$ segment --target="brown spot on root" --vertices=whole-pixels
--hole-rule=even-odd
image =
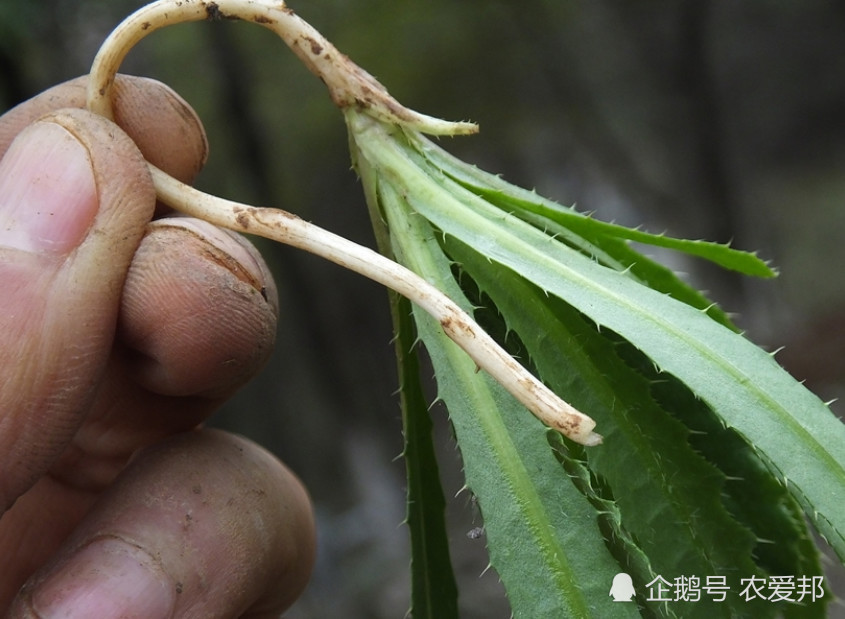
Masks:
[[[258,15],[253,18],[253,22],[260,24],[269,24],[274,23],[274,20],[268,17],[262,15]]]
[[[302,219],[298,215],[279,209],[268,209],[256,208],[252,210],[253,219],[258,223],[278,229],[283,229],[287,228],[287,220],[298,220]]]
[[[224,19],[229,20],[239,20],[240,18],[236,15],[224,13],[216,2],[209,2],[204,5],[206,12],[206,18],[211,21],[219,21]]]
[[[239,225],[245,230],[249,229],[251,224],[251,218],[249,212],[244,210],[236,211],[236,220]]]
[[[550,427],[586,446],[596,446],[602,444],[603,440],[602,436],[591,431],[590,424],[585,424],[585,420],[576,416],[567,415],[563,420],[560,417],[550,420]],[[581,437],[577,439],[574,437]]]
[[[455,334],[462,331],[466,337],[475,338],[476,334],[472,324],[454,317],[449,316],[442,319],[440,322],[442,329],[448,334]]]
[[[303,37],[305,41],[309,44],[311,53],[315,56],[319,56],[323,51],[323,46],[316,40],[311,37]]]
[[[205,5],[206,15],[207,13],[207,19],[214,21],[218,21],[224,17],[218,5],[214,2],[211,2]]]
[[[554,428],[567,436],[580,433],[582,424],[578,418],[568,418],[565,420],[555,419],[551,422]]]

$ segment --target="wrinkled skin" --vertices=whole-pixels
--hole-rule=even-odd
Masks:
[[[153,220],[157,204],[144,159],[189,183],[204,163],[207,147],[202,127],[191,109],[167,87],[150,80],[119,78],[115,95],[116,124],[84,111],[84,78],[62,84],[15,108],[0,119],[0,365],[0,615],[95,617],[276,617],[305,587],[314,559],[314,526],[308,494],[294,475],[269,453],[244,438],[201,428],[202,420],[263,367],[274,342],[278,302],[272,279],[258,252],[243,239],[195,219],[169,217]],[[39,209],[28,235],[20,233],[19,214]]]

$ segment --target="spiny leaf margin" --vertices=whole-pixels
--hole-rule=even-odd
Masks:
[[[755,536],[731,516],[720,499],[726,477],[691,448],[686,427],[659,406],[650,393],[650,383],[615,354],[615,343],[597,331],[558,298],[546,295],[506,268],[497,268],[466,246],[449,237],[440,241],[461,272],[472,278],[507,322],[508,331],[518,334],[533,368],[553,388],[568,395],[570,402],[582,410],[589,410],[603,430],[605,441],[599,449],[582,449],[588,469],[604,483],[621,511],[621,524],[647,556],[653,569],[670,580],[679,575],[726,576],[733,586],[733,598],[738,592],[739,576],[765,575],[752,558]],[[775,614],[777,605],[766,602],[740,603],[739,598],[720,604],[703,595],[697,602],[679,600],[670,604],[673,611],[685,617],[734,616],[738,608],[760,618]]]
[[[374,123],[347,110],[347,118],[359,154],[407,199],[412,208],[445,234],[454,236],[489,258],[515,270],[548,293],[560,297],[599,324],[618,333],[648,355],[660,368],[678,377],[725,421],[758,449],[775,474],[786,483],[807,514],[841,558],[845,558],[845,514],[841,509],[841,497],[845,491],[845,427],[818,398],[792,378],[765,352],[696,309],[643,286],[626,275],[604,267],[521,220],[505,213],[456,183],[442,180],[435,168],[418,166],[419,151],[413,149],[403,131]]]
[[[515,617],[566,617],[637,616],[635,605],[614,608],[606,592],[619,567],[605,546],[595,511],[558,464],[545,438],[546,430],[491,378],[478,372],[471,360],[444,335],[439,325],[423,312],[414,312],[418,330],[438,375],[438,393],[448,407],[463,458],[467,483],[478,498],[489,543],[491,562],[505,585]],[[435,241],[426,221],[411,216],[403,199],[386,185],[378,189],[383,209],[388,215],[394,252],[401,261],[447,291],[454,300],[469,307],[449,270],[449,262]]]
[[[585,239],[593,240],[603,237],[622,239],[673,250],[704,259],[723,267],[746,275],[765,278],[775,277],[778,273],[754,253],[735,249],[729,245],[702,240],[681,239],[630,228],[596,219],[591,216],[553,202],[534,192],[517,187],[497,176],[465,163],[418,134],[407,133],[408,141],[432,166],[462,185],[503,209],[521,216],[526,213],[534,214],[555,222]]]
[[[411,540],[411,613],[414,619],[455,619],[459,618],[457,586],[450,559],[448,535],[445,518],[445,503],[432,435],[432,424],[420,380],[420,366],[415,348],[416,335],[411,316],[411,306],[407,300],[392,295],[394,320],[396,327],[396,346],[400,377],[404,443],[403,457],[405,462],[407,483],[407,510],[406,523],[409,528]]]

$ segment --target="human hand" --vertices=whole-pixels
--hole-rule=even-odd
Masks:
[[[150,80],[121,78],[116,91],[116,124],[79,109],[84,106],[84,79],[55,87],[0,117],[0,121],[0,237],[0,514],[0,613],[15,617],[276,617],[304,588],[314,559],[314,528],[309,499],[299,481],[275,458],[244,438],[197,427],[210,412],[259,370],[273,345],[277,312],[276,290],[264,263],[250,244],[203,222],[182,217],[153,220],[155,196],[144,159],[188,183],[203,164],[207,148],[201,126],[189,107],[166,87]]]

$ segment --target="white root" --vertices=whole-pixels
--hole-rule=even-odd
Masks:
[[[445,121],[410,110],[396,101],[376,79],[352,62],[309,24],[300,18],[280,0],[159,0],[143,7],[124,20],[107,38],[94,60],[90,74],[91,78],[88,88],[88,107],[92,110],[111,119],[110,92],[114,76],[127,53],[144,37],[162,27],[179,23],[212,19],[235,19],[255,23],[271,30],[279,36],[315,75],[327,85],[332,99],[339,108],[356,107],[385,122],[399,124],[431,135],[454,135],[475,133],[479,129],[474,123]]]
[[[159,199],[176,210],[220,226],[250,234],[255,234],[311,252],[374,280],[405,296],[439,321],[445,333],[462,348],[481,369],[485,370],[543,422],[575,441],[587,445],[600,444],[601,436],[593,432],[594,421],[565,402],[539,381],[508,354],[464,311],[435,287],[411,271],[376,252],[307,222],[283,210],[252,207],[206,194],[176,180],[154,166],[149,166]],[[139,10],[120,24],[104,43],[93,64],[89,81],[88,108],[112,119],[111,87],[120,64],[130,49],[147,34],[165,25],[211,18],[235,18],[257,23],[275,31],[327,86],[335,103],[341,107],[354,106],[384,122],[400,124],[423,132],[444,134],[469,133],[477,129],[470,123],[451,123],[419,114],[401,106],[373,78],[342,55],[320,34],[280,2],[271,3],[258,0],[160,0]]]

